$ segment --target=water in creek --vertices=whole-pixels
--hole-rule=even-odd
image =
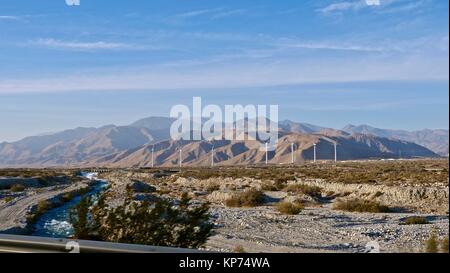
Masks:
[[[74,233],[73,227],[70,223],[69,218],[71,209],[75,207],[84,197],[96,197],[107,187],[108,183],[103,180],[96,180],[94,174],[88,173],[89,174],[84,174],[84,176],[97,182],[94,185],[92,190],[86,194],[82,196],[78,196],[66,203],[61,206],[52,209],[44,213],[38,220],[34,226],[33,236],[38,236],[58,238],[66,238],[71,237]]]

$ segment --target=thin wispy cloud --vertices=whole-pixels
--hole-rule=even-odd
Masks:
[[[180,13],[170,17],[167,21],[172,23],[184,21],[189,19],[200,18],[213,20],[216,19],[221,19],[233,16],[239,16],[243,15],[247,13],[247,9],[228,9],[220,7],[218,8],[206,9],[194,10],[182,13]]]
[[[23,18],[18,16],[2,15],[0,15],[0,21],[4,20],[7,21],[23,21]]]
[[[403,2],[402,0],[354,0],[350,1],[344,1],[330,4],[324,7],[317,10],[319,12],[326,14],[341,13],[349,11],[357,11],[370,8],[378,10],[386,8],[393,4]],[[417,0],[420,2],[423,0]],[[408,6],[411,3],[407,3]]]
[[[430,0],[417,0],[413,1],[403,0],[355,0],[351,1],[344,1],[330,4],[324,7],[317,10],[319,12],[325,14],[337,14],[346,12],[350,11],[354,11],[354,12],[366,9],[372,9],[377,12],[382,13],[396,13],[413,11],[423,7],[430,3]]]
[[[33,46],[49,48],[57,49],[76,50],[122,50],[139,49],[139,47],[134,45],[123,43],[116,43],[100,41],[92,42],[65,41],[51,38],[44,39],[40,39],[31,41],[28,42],[28,45]]]
[[[233,16],[239,15],[243,15],[247,12],[246,11],[245,9],[237,9],[233,10],[229,10],[221,12],[216,13],[211,16],[211,19],[219,19],[228,17]]]
[[[223,11],[223,8],[212,8],[214,9],[209,9],[195,10],[177,14],[173,17],[184,19],[187,18],[191,18],[200,16],[205,15],[212,14]]]
[[[426,6],[431,1],[427,0],[415,0],[417,1],[409,2],[395,6],[392,6],[383,10],[379,11],[382,13],[393,13],[408,12],[413,11]]]
[[[383,59],[375,58],[369,61],[365,58],[357,58],[349,60],[333,59],[304,61],[306,60],[293,60],[288,58],[262,62],[234,63],[219,66],[215,65],[208,65],[179,68],[175,68],[159,66],[136,67],[113,72],[93,71],[84,74],[80,72],[75,75],[57,77],[53,78],[5,80],[0,80],[0,93],[59,92],[71,91],[142,90],[148,91],[178,89],[182,90],[197,89],[213,89],[259,87],[316,83],[339,83],[393,81],[448,81],[448,60],[423,58],[406,58],[401,61],[393,61],[388,57]]]
[[[351,10],[358,10],[367,6],[367,3],[363,0],[359,1],[334,3],[327,6],[318,10],[321,12],[327,14],[335,12],[339,12]]]
[[[287,44],[281,45],[281,47],[288,48],[295,48],[323,50],[345,51],[374,52],[382,52],[387,51],[387,49],[382,47],[369,46],[355,45],[346,45],[334,43],[323,43],[311,42],[307,43],[303,42],[304,43],[297,43]]]

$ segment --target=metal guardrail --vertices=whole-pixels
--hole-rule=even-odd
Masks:
[[[127,244],[104,242],[52,238],[12,235],[0,234],[0,253],[201,253],[202,251],[192,249],[188,249],[165,247],[141,245]]]

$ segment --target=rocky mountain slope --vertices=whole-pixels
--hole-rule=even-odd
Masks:
[[[207,141],[174,141],[169,140],[152,144],[148,144],[135,149],[119,152],[84,163],[88,165],[114,167],[144,167],[157,166],[171,167],[180,165],[180,155],[179,151],[182,150],[182,164],[186,166],[210,166],[214,155],[214,164],[220,165],[234,165],[263,164],[265,160],[265,150],[260,150],[261,144],[257,141],[252,140],[240,141],[232,141],[224,140],[211,142]],[[429,150],[417,144],[401,141],[360,134],[351,135],[329,136],[321,134],[296,134],[292,133],[281,137],[277,146],[276,150],[268,153],[268,160],[270,164],[287,164],[291,162],[291,144],[294,143],[294,158],[296,162],[313,159],[314,144],[316,144],[317,160],[334,160],[334,142],[337,143],[338,160],[345,160],[379,158],[397,158],[400,153],[404,158],[425,157],[436,157],[437,155]],[[154,152],[152,160],[152,148]],[[214,146],[214,154],[212,152]]]
[[[260,150],[261,145],[257,140],[233,141],[170,141],[170,126],[173,120],[169,118],[159,117],[151,117],[135,122],[128,126],[120,126],[110,125],[98,128],[78,128],[53,134],[29,137],[16,142],[0,144],[0,167],[41,167],[64,166],[118,166],[122,167],[135,166],[152,166],[152,147],[154,151],[153,161],[155,166],[172,166],[179,165],[179,148],[183,149],[182,156],[183,164],[195,166],[210,165],[213,144],[215,148],[214,161],[224,165],[251,164],[257,164],[265,162],[265,152]],[[275,152],[269,152],[269,162],[273,164],[282,164],[291,162],[291,143],[295,143],[295,159],[298,163],[302,160],[311,160],[313,156],[313,144],[317,143],[317,159],[329,160],[334,158],[334,146],[333,142],[337,142],[339,160],[378,158],[388,158],[437,157],[435,153],[417,144],[387,136],[376,136],[381,132],[364,130],[354,127],[346,127],[343,131],[312,125],[282,120],[279,124],[279,144]]]
[[[428,129],[416,131],[394,130],[385,129],[381,129],[365,125],[353,126],[355,125],[348,125],[342,129],[349,133],[371,134],[376,136],[403,140],[419,144],[443,156],[448,156],[449,152],[449,131],[440,129],[432,130]]]

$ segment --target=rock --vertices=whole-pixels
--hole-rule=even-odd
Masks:
[[[155,192],[156,190],[156,188],[155,187],[140,181],[134,180],[130,186],[133,191],[137,193],[146,193]]]
[[[157,197],[152,194],[140,193],[136,194],[135,194],[133,199],[137,201],[142,201],[155,202],[157,199]]]

